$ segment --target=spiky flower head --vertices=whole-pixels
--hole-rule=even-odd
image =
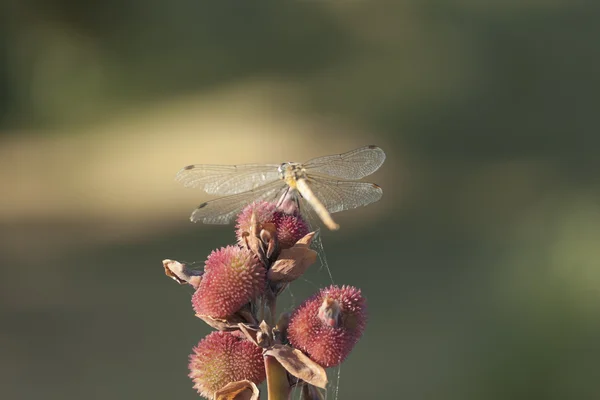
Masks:
[[[248,340],[238,331],[232,333],[217,331],[211,333],[198,343],[189,358],[189,377],[194,381],[194,387],[201,396],[212,399],[215,392],[222,388],[229,383],[247,379],[259,385],[266,377],[262,353],[262,349]]]
[[[267,223],[274,223],[276,208],[276,204],[271,202],[259,201],[260,202],[255,202],[248,205],[241,211],[236,220],[236,235],[240,244],[243,244],[243,234],[252,231],[252,217],[254,213],[255,222],[260,225]]]
[[[275,215],[275,224],[277,232],[277,237],[281,248],[284,249],[292,247],[297,241],[309,233],[309,229],[308,225],[300,215],[296,213],[294,214],[286,214],[282,212],[277,212]]]
[[[236,235],[240,244],[244,246],[244,233],[251,233],[252,229],[252,218],[253,214],[256,223],[262,226],[268,224],[274,224],[280,247],[283,249],[292,247],[298,240],[310,232],[307,222],[297,213],[288,214],[278,209],[276,203],[261,201],[250,204],[244,208],[237,218],[236,231]]]
[[[288,338],[292,345],[308,354],[311,359],[326,368],[338,365],[347,357],[364,332],[367,318],[366,309],[366,302],[359,289],[349,286],[329,286],[305,301],[292,315],[288,329]]]
[[[266,285],[266,271],[264,267],[249,250],[235,246],[229,246],[213,251],[208,257],[205,263],[205,271],[199,286],[192,298],[192,302],[195,312],[200,315],[205,315],[215,318],[225,318],[233,314],[243,306],[263,293]]]

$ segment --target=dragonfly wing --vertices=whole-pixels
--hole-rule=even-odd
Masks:
[[[266,164],[219,165],[199,164],[186,166],[176,174],[176,180],[180,182],[187,187],[197,187],[202,188],[207,194],[231,195],[249,191],[279,179],[278,165]]]
[[[364,206],[377,201],[382,197],[382,189],[374,183],[337,180],[326,177],[317,177],[313,176],[308,178],[308,183],[316,197],[321,201],[329,213],[334,213],[359,207]]]
[[[382,149],[376,146],[367,146],[341,154],[326,156],[313,159],[303,164],[308,174],[314,173],[332,176],[348,180],[358,180],[375,172],[384,163],[386,156]]]
[[[248,191],[212,200],[201,204],[191,215],[190,220],[193,222],[201,221],[207,224],[229,224],[245,206],[256,201],[274,201],[278,199],[288,187],[284,182],[278,180]]]

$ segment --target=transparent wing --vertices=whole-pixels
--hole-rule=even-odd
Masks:
[[[274,201],[280,198],[288,188],[284,181],[278,180],[252,190],[212,200],[201,204],[191,215],[190,220],[193,222],[201,221],[207,224],[229,224],[245,206],[255,201]]]
[[[187,187],[199,187],[209,194],[231,195],[252,190],[276,180],[279,179],[278,165],[266,164],[221,165],[197,164],[187,166],[180,170],[177,174],[175,179]]]
[[[321,157],[310,160],[303,164],[307,172],[327,175],[348,180],[358,180],[375,172],[384,163],[386,156],[382,149],[376,146],[371,145],[354,150],[346,153]]]
[[[313,176],[308,178],[308,183],[314,193],[319,199],[330,213],[335,213],[341,211],[352,209],[378,201],[382,196],[382,189],[374,183],[337,180],[326,177],[321,177]]]

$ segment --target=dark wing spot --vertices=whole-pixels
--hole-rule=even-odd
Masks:
[[[381,187],[379,185],[372,183],[372,186],[376,189],[381,189]]]
[[[205,202],[201,204],[196,208],[200,209],[203,208],[208,205],[208,202]]]
[[[374,145],[373,145],[369,145],[368,148],[370,149],[374,149],[379,147]]]
[[[186,166],[182,169],[186,170],[190,170],[194,168],[194,165],[189,165],[187,166]]]

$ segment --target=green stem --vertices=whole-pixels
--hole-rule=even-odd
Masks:
[[[275,358],[271,356],[264,356],[267,379],[268,396],[268,400],[288,400],[290,393],[290,387],[288,379],[287,372]]]
[[[267,322],[269,326],[274,327],[276,322],[276,314],[277,298],[269,289],[264,298],[266,302],[267,314],[268,319]],[[264,312],[264,307],[263,310]]]

